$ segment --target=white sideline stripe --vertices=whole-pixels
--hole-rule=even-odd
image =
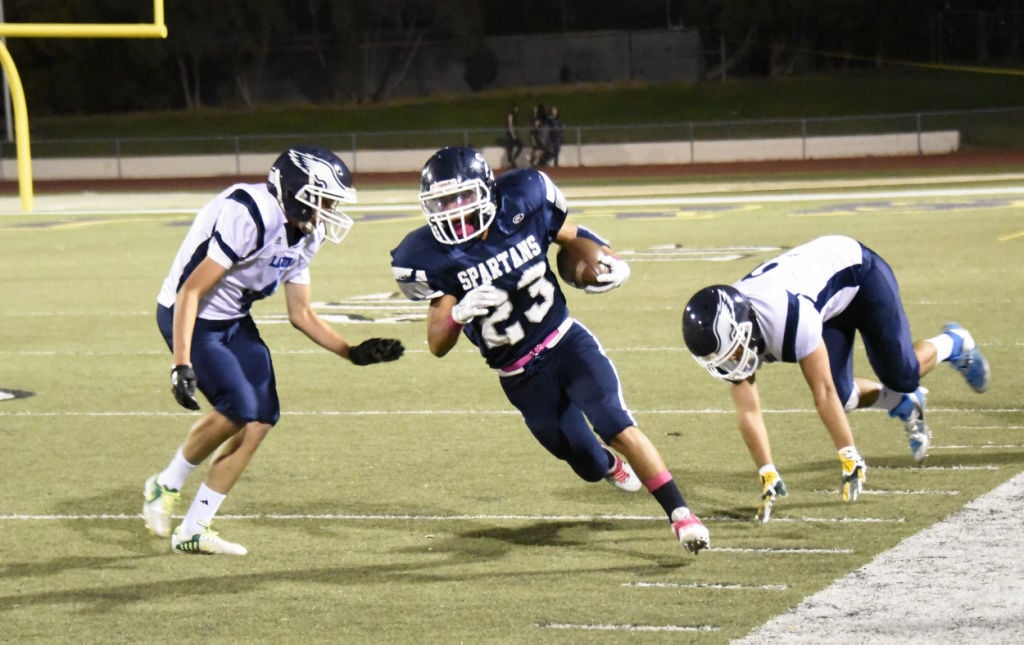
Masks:
[[[930,189],[898,190],[769,194],[763,193],[699,197],[627,198],[601,199],[592,200],[576,199],[571,203],[576,208],[607,206],[647,206],[702,205],[748,203],[779,203],[794,202],[896,198],[933,197],[955,197],[993,195],[1015,195],[1024,194],[1024,187],[1005,187],[952,188]]]
[[[633,582],[623,583],[620,585],[624,587],[647,588],[674,588],[697,589],[732,590],[785,590],[789,588],[786,584],[747,585],[727,583],[701,583],[697,582],[685,583],[659,582],[642,582]]]
[[[560,623],[536,623],[535,627],[543,629],[575,630],[592,631],[614,631],[637,632],[707,632],[718,631],[720,627],[713,625],[648,625],[626,624],[621,625],[607,624],[582,624]]]
[[[460,415],[520,415],[517,410],[474,410],[470,409],[442,410],[422,409],[418,410],[362,410],[346,411],[332,410],[310,411],[288,411],[283,413],[283,417],[318,416],[385,416]],[[119,411],[101,412],[79,411],[27,411],[0,412],[0,417],[108,417],[195,416],[196,413],[184,411]],[[640,415],[684,415],[735,414],[734,410],[728,409],[634,410],[633,413]],[[931,414],[939,413],[958,414],[997,413],[1018,414],[1024,412],[1023,408],[990,409],[928,408]],[[814,409],[764,409],[763,414],[780,414],[815,413]],[[990,448],[1013,448],[1019,446],[1011,445],[964,446],[943,446],[947,448],[967,448],[971,447]],[[944,447],[936,445],[933,449]]]

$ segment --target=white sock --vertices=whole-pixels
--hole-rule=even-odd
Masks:
[[[691,512],[688,507],[684,506],[680,506],[673,510],[670,517],[670,521],[674,523],[675,522],[681,521],[691,515]]]
[[[199,533],[209,526],[226,496],[225,494],[218,493],[209,488],[204,482],[200,487],[182,523],[184,533],[188,535]]]
[[[897,406],[900,402],[904,393],[896,392],[884,386],[882,386],[879,392],[877,400],[869,407],[874,408],[878,408],[887,410],[891,410]]]
[[[936,363],[948,360],[951,356],[954,345],[954,340],[949,334],[943,333],[938,336],[925,340],[935,346],[937,352]]]
[[[157,478],[157,482],[163,486],[175,490],[181,490],[188,476],[197,466],[188,462],[183,456],[182,450],[180,446],[175,455],[165,470],[160,473]]]

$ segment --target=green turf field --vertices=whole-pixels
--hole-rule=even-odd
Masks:
[[[325,247],[314,264],[314,297],[348,337],[399,336],[410,351],[397,363],[357,368],[318,349],[285,322],[282,296],[258,304],[255,313],[274,356],[285,414],[222,509],[216,528],[251,551],[245,558],[179,556],[146,532],[138,515],[144,478],[164,467],[195,416],[177,407],[168,389],[169,356],[154,326],[155,295],[200,197],[176,200],[180,212],[153,212],[172,200],[143,195],[40,197],[37,214],[0,216],[0,387],[36,395],[0,403],[0,642],[124,642],[581,643],[723,643],[740,636],[1024,469],[1024,387],[1013,371],[1022,354],[1021,255],[1024,250],[1024,178],[858,178],[854,181],[724,184],[710,187],[564,185],[575,217],[611,239],[634,270],[624,288],[601,296],[567,293],[575,315],[597,334],[620,371],[626,396],[642,427],[660,447],[693,509],[711,529],[711,549],[694,558],[678,547],[654,499],[582,482],[535,443],[500,391],[496,378],[465,340],[443,361],[425,351],[424,307],[399,298],[390,273],[388,252],[419,219],[413,191],[361,191],[357,225],[341,247]],[[977,396],[945,365],[926,378],[934,446],[924,466],[913,465],[900,424],[879,411],[855,411],[851,423],[869,468],[866,491],[855,505],[839,501],[839,464],[796,367],[772,365],[758,378],[778,466],[791,491],[765,527],[752,522],[759,482],[735,426],[725,386],[710,379],[683,349],[679,332],[681,308],[693,291],[711,282],[732,282],[769,255],[824,233],[852,234],[885,256],[896,271],[916,339],[933,335],[950,319],[971,329],[992,364],[993,385]],[[200,468],[183,494],[189,500],[203,474]],[[16,200],[4,198],[0,211],[17,212]]]

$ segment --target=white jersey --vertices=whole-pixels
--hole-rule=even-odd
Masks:
[[[811,353],[822,339],[823,323],[844,312],[859,291],[858,269],[863,262],[863,248],[857,240],[843,236],[824,236],[811,241],[762,264],[744,278],[732,285],[750,299],[765,342],[764,359],[797,362]]]
[[[309,264],[325,240],[321,226],[304,236],[293,246],[289,246],[286,230],[286,217],[265,184],[235,184],[214,198],[199,211],[175,258],[158,296],[158,302],[167,307],[174,306],[177,291],[192,272],[207,256],[228,270],[224,277],[199,301],[198,318],[214,320],[236,319],[247,315],[253,302],[273,294],[281,284],[289,282],[303,284],[310,283]]]

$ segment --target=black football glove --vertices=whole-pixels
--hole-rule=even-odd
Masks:
[[[404,354],[404,347],[399,339],[370,338],[349,349],[349,360],[355,365],[363,366],[383,362],[395,361]]]
[[[200,407],[195,397],[196,384],[197,380],[194,371],[192,367],[188,365],[177,365],[171,369],[171,379],[172,391],[176,400],[181,406],[191,410],[199,410]]]

